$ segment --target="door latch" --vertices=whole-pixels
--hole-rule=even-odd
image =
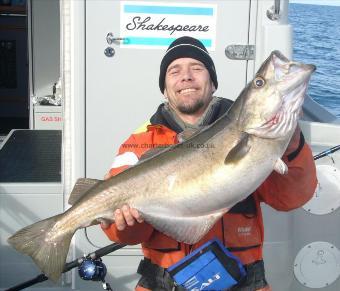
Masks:
[[[109,45],[110,45],[116,42],[122,41],[126,41],[128,39],[126,38],[118,37],[114,37],[113,33],[111,32],[109,32],[106,37],[106,40]]]
[[[230,45],[225,48],[225,53],[228,58],[234,60],[254,60],[255,58],[255,45]]]

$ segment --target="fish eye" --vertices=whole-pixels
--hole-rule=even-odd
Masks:
[[[260,88],[264,86],[265,84],[265,80],[261,77],[256,77],[254,81],[254,84],[256,88]]]

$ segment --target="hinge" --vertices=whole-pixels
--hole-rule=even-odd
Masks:
[[[255,45],[230,45],[226,47],[225,52],[226,56],[230,59],[235,60],[254,60],[255,58]]]

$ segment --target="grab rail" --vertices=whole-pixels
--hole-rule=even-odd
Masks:
[[[279,19],[280,17],[280,4],[281,6],[280,0],[274,0],[274,6],[267,10],[267,16],[270,20],[275,21]]]

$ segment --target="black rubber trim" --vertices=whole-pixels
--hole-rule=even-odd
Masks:
[[[287,156],[289,162],[290,161],[291,161],[296,158],[302,149],[305,143],[305,139],[301,131],[300,135],[300,139],[298,148]]]
[[[261,246],[261,244],[257,244],[257,245],[248,246],[244,247],[227,247],[228,250],[232,252],[245,251],[250,249],[257,248]]]

